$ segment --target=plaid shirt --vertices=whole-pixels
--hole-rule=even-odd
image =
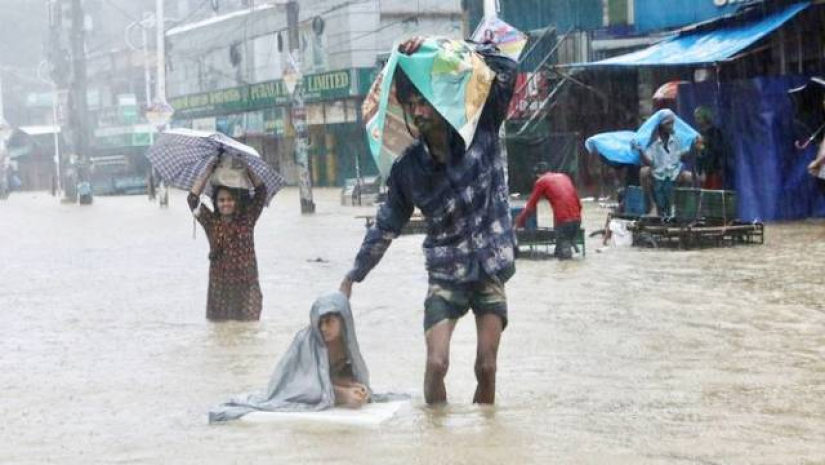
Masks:
[[[398,236],[417,206],[427,223],[427,235],[423,245],[427,269],[431,280],[460,284],[469,283],[491,276],[505,282],[514,272],[514,235],[509,211],[508,192],[498,134],[499,128],[505,118],[514,87],[516,63],[494,52],[488,46],[478,49],[488,66],[497,74],[470,147],[466,149],[459,135],[450,129],[451,156],[446,164],[437,163],[430,155],[426,145],[420,140],[413,144],[394,162],[388,181],[388,199],[379,208],[374,226],[368,231],[348,277],[359,283],[381,259],[393,239]]]

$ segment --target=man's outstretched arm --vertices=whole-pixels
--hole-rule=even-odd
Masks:
[[[390,176],[387,201],[381,205],[377,213],[374,225],[368,230],[361,247],[356,257],[354,266],[347,274],[341,284],[340,289],[349,299],[351,295],[352,283],[361,282],[367,275],[380,261],[394,238],[398,236],[410,218],[414,209],[414,205],[406,196],[398,180],[394,179],[396,173],[394,168]]]
[[[516,228],[523,228],[528,218],[534,214],[537,208],[537,205],[543,195],[543,189],[541,184],[538,180],[534,186],[534,187],[530,197],[527,203],[522,211],[516,219]]]

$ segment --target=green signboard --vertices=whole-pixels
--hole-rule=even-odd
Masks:
[[[276,80],[246,85],[217,91],[182,96],[171,100],[171,104],[175,110],[175,119],[187,119],[257,110],[288,105],[290,98],[283,80]],[[359,83],[363,69],[348,69],[304,76],[303,80],[305,100],[311,102],[335,100],[363,94],[362,87]]]

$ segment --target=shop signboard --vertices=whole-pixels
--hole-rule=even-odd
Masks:
[[[217,91],[181,96],[169,101],[175,110],[175,119],[190,119],[208,116],[223,115],[271,108],[277,106],[287,106],[291,100],[283,80],[276,80],[252,84]],[[349,69],[316,74],[310,74],[303,77],[304,98],[308,102],[318,102],[342,99],[359,94],[361,90],[357,83],[356,75],[360,73],[360,69]]]
[[[118,105],[118,110],[121,122],[124,124],[135,124],[138,120],[138,108],[136,96],[132,94],[122,94],[117,97]]]
[[[749,0],[635,0],[634,7],[635,24],[637,31],[642,32],[681,27],[704,21],[735,12],[737,8],[745,4]]]
[[[128,126],[122,126],[98,128],[94,131],[95,138],[94,145],[99,148],[139,147],[149,146],[151,139],[150,135],[151,127],[147,125],[130,125]]]

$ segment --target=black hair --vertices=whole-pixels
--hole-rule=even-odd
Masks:
[[[533,167],[533,174],[539,176],[544,174],[550,171],[550,167],[548,163],[543,161],[542,161],[538,163]]]
[[[403,105],[407,104],[414,96],[420,96],[421,94],[404,71],[400,67],[396,68],[395,80],[396,96],[399,102]]]
[[[240,214],[244,212],[251,199],[248,191],[244,189],[237,189],[222,185],[218,185],[213,188],[211,198],[215,213],[218,214],[217,203],[217,198],[220,191],[226,191],[233,197],[236,203],[235,214]]]

